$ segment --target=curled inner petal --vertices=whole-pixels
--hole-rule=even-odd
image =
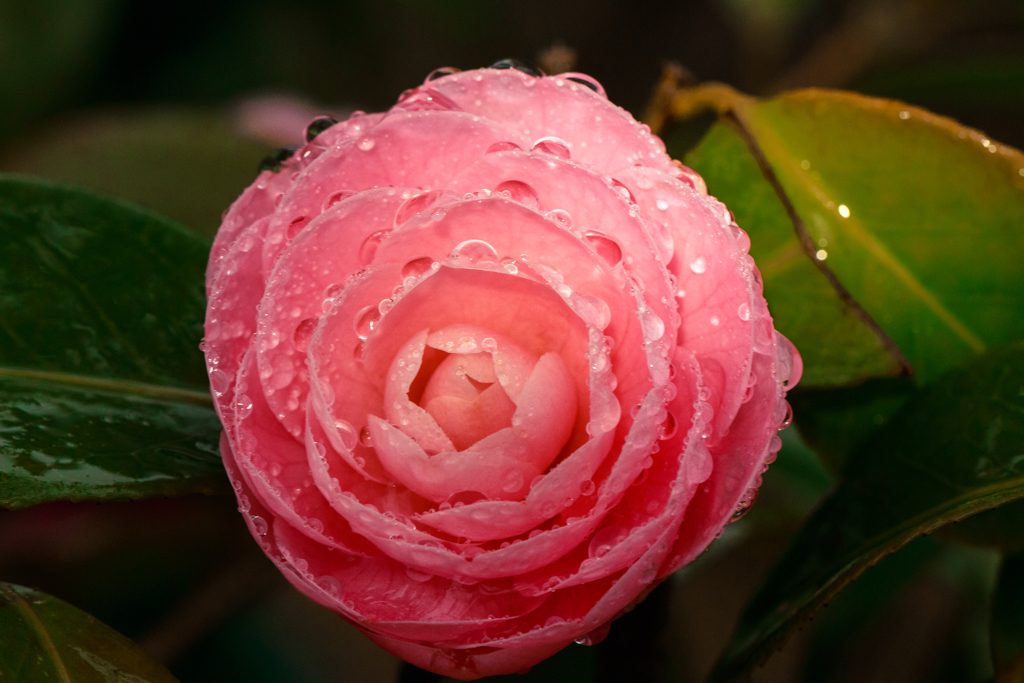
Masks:
[[[373,416],[367,423],[384,468],[397,481],[426,498],[440,502],[461,491],[476,491],[493,500],[507,500],[521,496],[523,485],[542,473],[556,458],[572,432],[577,410],[576,390],[571,375],[558,354],[549,352],[537,359],[506,338],[464,325],[457,325],[430,336],[431,350],[449,349],[452,353],[435,366],[416,405],[409,393],[422,367],[428,338],[425,331],[417,335],[394,357],[385,392],[385,413],[388,421]],[[480,352],[476,339],[487,342],[488,351]],[[520,486],[509,486],[509,481],[518,481]]]
[[[421,404],[449,437],[457,450],[464,450],[481,439],[501,429],[511,426],[512,416],[516,407],[497,381],[490,353],[460,355],[450,355],[442,361],[431,377],[425,389]]]

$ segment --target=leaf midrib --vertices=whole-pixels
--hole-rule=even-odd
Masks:
[[[50,656],[54,667],[64,683],[72,683],[70,676],[48,632],[34,611],[28,603],[19,593],[8,586],[0,584],[0,590],[16,607],[33,629],[39,641]]]
[[[212,397],[209,392],[196,389],[188,389],[120,379],[103,378],[64,372],[49,371],[0,366],[0,379],[6,378],[35,380],[79,388],[92,389],[152,399],[209,407],[213,407]]]
[[[794,621],[800,622],[814,614],[830,598],[887,554],[895,552],[914,539],[949,524],[1008,502],[1024,497],[1024,476],[977,489],[973,489],[946,501],[865,540],[853,556],[838,562],[838,568],[830,572],[824,581],[815,581],[813,575],[800,583],[820,584],[804,605],[774,621],[778,625]],[[745,648],[728,659],[735,661],[751,656],[742,654],[749,649]],[[999,495],[1017,491],[1017,495],[1007,498]],[[787,639],[792,629],[786,629],[782,639]],[[773,617],[770,613],[763,615],[762,620]]]
[[[772,165],[783,170],[789,178],[808,192],[820,204],[823,209],[833,215],[842,230],[857,242],[900,282],[957,337],[978,354],[986,350],[986,344],[954,314],[903,265],[898,258],[853,215],[844,218],[838,213],[837,206],[840,202],[830,200],[836,194],[824,181],[812,179],[809,172],[801,168],[796,157],[769,126],[757,125],[748,105],[735,109],[737,115],[743,117],[743,125],[756,134],[759,144],[772,158]]]

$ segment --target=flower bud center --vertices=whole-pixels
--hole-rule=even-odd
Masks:
[[[471,354],[451,354],[443,359],[430,376],[418,404],[428,412],[447,435],[458,450],[463,450],[496,431],[510,426],[516,407],[498,381],[491,353],[484,352]]]

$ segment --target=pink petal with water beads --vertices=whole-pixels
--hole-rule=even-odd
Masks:
[[[364,631],[365,635],[380,647],[400,658],[421,668],[460,680],[474,680],[485,677],[526,670],[572,644],[572,640],[513,649],[499,649],[485,646],[481,647],[452,649],[433,647]]]
[[[430,334],[426,340],[426,345],[442,352],[465,355],[472,354],[478,357],[484,353],[492,358],[490,365],[477,361],[472,369],[476,372],[466,371],[470,377],[480,382],[497,382],[514,404],[519,406],[519,398],[538,360],[536,356],[503,335],[495,335],[490,330],[472,325],[458,324],[447,326]],[[427,400],[427,393],[425,389],[423,401]]]
[[[383,384],[389,373],[392,360],[405,342],[424,329],[440,330],[454,325],[471,325],[489,331],[487,337],[502,335],[537,357],[549,351],[558,354],[566,364],[574,382],[581,409],[587,410],[587,329],[579,317],[567,310],[564,300],[546,284],[533,281],[521,275],[511,275],[495,263],[492,270],[473,266],[456,259],[427,273],[413,286],[405,290],[367,338],[361,365],[367,376]],[[586,440],[585,416],[577,420],[573,438],[581,443]],[[377,266],[390,269],[395,266]]]
[[[661,255],[631,201],[629,194],[623,187],[610,184],[611,180],[595,174],[593,170],[568,161],[541,154],[510,151],[485,155],[453,181],[453,188],[459,192],[482,187],[495,189],[510,181],[523,183],[532,188],[537,198],[538,209],[543,212],[562,211],[561,225],[577,232],[622,279],[620,266],[643,283],[652,307],[662,318],[670,335],[674,333],[672,293],[667,283],[667,272],[659,259]],[[547,260],[561,268],[561,258],[548,256]],[[660,303],[664,297],[668,305]],[[671,257],[671,244],[667,253]],[[566,273],[567,282],[572,278]]]
[[[221,260],[222,271],[209,295],[204,326],[203,348],[216,410],[223,424],[232,425],[236,409],[242,414],[251,409],[249,397],[243,392],[236,392],[236,378],[242,356],[245,352],[256,329],[254,313],[262,294],[264,284],[259,265],[260,253],[259,244],[265,232],[268,218],[249,225],[228,249]]]
[[[281,172],[263,171],[252,185],[245,189],[226,212],[214,240],[206,272],[206,283],[208,297],[221,270],[224,257],[244,230],[263,218],[268,218],[273,213],[276,201],[291,183],[291,174],[298,165],[293,162],[286,162]],[[293,170],[283,170],[287,167]]]
[[[331,446],[320,423],[310,413],[305,440],[305,452],[309,469],[315,484],[329,504],[337,513],[347,520],[356,533],[375,544],[381,539],[399,539],[418,544],[438,544],[437,535],[418,529],[409,518],[430,508],[431,503],[405,488],[392,482],[384,484],[365,479],[359,472],[348,465]]]
[[[667,169],[671,162],[660,139],[650,134],[648,127],[635,121],[629,114],[586,86],[561,75],[537,78],[513,69],[503,70],[486,69],[455,74],[429,83],[430,87],[446,96],[465,111],[505,124],[509,130],[528,141],[529,145],[519,145],[527,150],[536,139],[553,136],[565,141],[574,160],[596,167],[606,173],[636,163],[641,163]]]
[[[356,555],[377,554],[372,546],[361,537],[353,533],[344,519],[335,513],[312,482],[304,446],[294,441],[272,417],[269,408],[259,392],[252,392],[252,408],[248,415],[239,418],[231,435],[234,459],[246,477],[254,495],[274,514],[319,543]],[[246,354],[245,364],[239,374],[240,385],[256,380],[256,367],[254,355],[251,351]]]
[[[487,633],[487,644],[497,647],[508,648],[527,647],[566,638],[574,640],[597,629],[607,622],[621,615],[655,579],[677,533],[680,520],[678,516],[651,542],[627,568],[607,577],[554,592],[542,607],[499,631],[492,630]]]
[[[347,276],[363,267],[364,248],[368,242],[392,229],[395,213],[413,192],[397,188],[379,188],[360,193],[339,202],[310,222],[281,255],[266,286],[265,297],[258,314],[258,331],[255,342],[262,386],[273,413],[295,439],[302,439],[309,382],[305,361],[308,344],[323,312],[323,303],[339,293]]]
[[[747,385],[756,317],[753,283],[746,252],[750,242],[732,221],[728,210],[716,200],[697,193],[690,187],[670,175],[643,168],[631,168],[620,174],[620,179],[629,186],[645,214],[665,225],[673,233],[676,250],[668,266],[677,284],[676,296],[682,321],[677,342],[695,354],[701,365],[703,382],[708,394],[704,398],[714,413],[710,437],[712,441],[724,435],[740,407]]]
[[[376,187],[417,187],[445,189],[449,179],[478,158],[491,144],[509,139],[510,133],[504,126],[473,115],[447,111],[394,112],[358,139],[348,139],[324,153],[299,175],[275,211],[264,247],[264,270],[269,272],[287,241],[289,225],[298,218],[312,219],[322,211],[324,202],[334,193],[342,190],[355,192]]]
[[[509,594],[496,595],[488,592],[486,587],[454,584],[449,580],[427,575],[418,575],[388,558],[369,558],[356,562],[348,562],[284,526],[275,530],[275,539],[282,556],[299,571],[307,585],[315,586],[321,593],[316,600],[333,608],[336,604],[348,616],[368,621],[375,631],[394,637],[433,641],[441,645],[458,643],[482,627],[499,627],[537,608],[544,600]]]
[[[589,381],[591,396],[587,432],[592,435],[590,440],[546,473],[531,480],[514,471],[503,484],[504,500],[482,500],[464,505],[421,514],[414,519],[451,535],[475,541],[484,541],[514,537],[532,529],[563,510],[582,494],[580,482],[589,481],[610,449],[620,412],[618,404],[609,386],[610,375],[606,360],[599,360],[596,355],[605,351],[592,348],[588,355],[591,367]],[[487,331],[468,326],[455,325],[432,335],[427,343],[435,348],[452,351],[464,345],[467,353],[471,354],[478,340],[488,349],[501,373],[495,375],[504,390],[521,406],[520,395],[536,361],[531,354],[519,349],[503,338],[493,339]],[[600,332],[592,330],[592,335],[601,340]],[[523,500],[523,491],[526,487],[528,492]]]
[[[429,456],[410,436],[379,418],[371,416],[369,426],[381,462],[394,479],[428,499],[441,502],[462,491],[478,491],[493,500],[503,500],[517,493],[505,490],[510,480],[529,481],[541,473],[558,455],[571,433],[576,411],[576,392],[572,379],[558,354],[546,353],[540,357],[520,395],[511,426],[489,435],[463,451],[448,450]]]
[[[355,115],[347,121],[338,124],[323,132],[315,139],[297,150],[283,163],[278,171],[262,171],[254,184],[248,187],[226,212],[214,241],[206,274],[208,295],[212,283],[220,269],[220,263],[228,248],[245,227],[258,220],[272,215],[283,195],[292,184],[295,176],[319,156],[329,146],[339,142],[383,118],[383,114],[364,115],[359,121]],[[269,268],[263,272],[269,274]]]
[[[750,398],[741,405],[727,435],[712,445],[714,468],[710,478],[699,488],[686,513],[686,518],[672,552],[659,574],[665,576],[696,557],[716,537],[731,519],[745,496],[751,496],[759,485],[761,476],[781,444],[776,434],[782,419],[779,409],[785,406],[783,385],[794,364],[786,357],[786,366],[779,360],[776,343],[753,355],[751,377],[754,381]]]
[[[401,430],[412,439],[427,453],[433,454],[456,450],[450,438],[427,411],[409,398],[410,387],[421,369],[428,331],[424,330],[411,339],[396,355],[387,374],[384,398],[384,415],[394,425],[399,425]],[[389,469],[385,462],[385,470]]]
[[[652,449],[641,465],[641,472],[606,516],[587,544],[580,546],[553,564],[515,579],[517,590],[526,594],[541,594],[590,582],[612,574],[630,565],[674,524],[678,526],[678,521],[697,488],[710,474],[712,461],[701,436],[703,426],[699,413],[694,407],[699,391],[699,369],[695,360],[680,363],[679,393],[661,409],[652,403],[649,410],[654,419],[647,421],[637,416],[649,429],[668,419],[666,408],[676,414],[682,426],[666,438],[661,430],[660,449]],[[650,434],[640,437],[639,429],[636,437],[652,441]]]
[[[624,337],[643,334],[649,342],[660,347],[657,353],[667,354],[678,325],[675,302],[668,274],[640,216],[622,191],[589,170],[566,161],[535,154],[531,155],[515,152],[503,152],[486,156],[464,172],[454,184],[460,191],[474,186],[499,187],[512,181],[525,183],[534,188],[541,211],[564,210],[571,218],[571,233],[589,249],[590,259],[575,262],[556,251],[537,250],[536,258],[539,263],[552,263],[559,269],[566,284],[583,293],[594,294],[586,287],[599,278],[602,286],[613,284],[621,290],[617,297],[602,291],[597,295],[603,302],[628,301],[628,308],[614,307],[606,333],[616,340],[617,347],[634,342]],[[626,358],[615,357],[620,389],[638,398],[650,387],[631,384],[644,381],[645,373],[635,373],[620,365]],[[634,296],[622,297],[623,289],[630,290],[642,287],[644,301],[639,322]],[[579,272],[597,262],[609,269],[613,274]],[[533,257],[533,252],[524,250],[524,254]],[[512,235],[519,240],[520,232]]]
[[[487,551],[472,546],[449,548],[442,544],[429,545],[400,538],[369,537],[375,545],[390,556],[420,571],[469,582],[507,576],[532,570],[549,563],[586,539],[621,491],[612,488],[598,498],[590,517],[514,543],[508,547]],[[381,321],[381,327],[372,331],[367,341],[391,339],[396,329],[400,338],[411,336],[400,333],[401,327],[422,312],[440,324],[453,323],[442,318],[453,314],[442,309],[428,310],[442,302],[433,301],[431,283],[439,282],[441,291],[463,303],[458,315],[483,326],[503,328],[515,333],[515,311],[506,306],[493,306],[502,297],[509,302],[528,294],[526,308],[534,312],[543,311],[545,298],[538,295],[540,290],[550,292],[547,288],[519,277],[468,269],[454,269],[445,267],[427,277],[404,295]],[[351,295],[353,306],[379,295],[358,293],[362,287],[379,291],[369,280],[383,273],[393,272],[390,266],[377,266],[350,284],[345,295],[321,324],[322,341],[314,337],[314,360],[320,344],[335,344],[334,351],[316,362],[332,363],[352,357],[343,338],[352,328],[352,311],[346,308]],[[619,459],[621,467],[639,472],[646,453],[639,452],[641,447],[651,448],[649,443],[627,448]],[[366,518],[348,518],[359,533],[375,533],[371,516]],[[574,336],[555,335],[532,341],[555,341],[559,347]],[[552,315],[548,331],[556,328],[566,316]],[[395,330],[390,330],[386,324],[392,320],[397,321]],[[566,305],[556,297],[555,311]],[[407,304],[408,309],[395,316],[391,316]],[[314,368],[314,406],[316,390],[316,372]],[[333,332],[331,327],[336,319],[339,325]],[[381,283],[386,282],[388,277],[381,275]],[[331,499],[337,510],[339,502]]]
[[[309,343],[308,352],[310,380],[308,401],[331,446],[351,468],[372,481],[387,483],[392,480],[383,469],[368,438],[369,432],[363,430],[371,412],[381,412],[384,388],[383,375],[367,374],[363,361],[364,339],[374,336],[381,319],[379,302],[391,296],[395,284],[401,281],[400,267],[391,264],[369,268],[351,277],[321,319]]]
[[[650,388],[649,373],[644,356],[633,351],[644,344],[643,329],[636,315],[637,299],[624,288],[590,242],[528,208],[501,197],[465,200],[446,206],[444,217],[418,216],[394,231],[375,253],[377,262],[416,263],[422,261],[443,262],[456,246],[470,242],[486,243],[494,257],[510,271],[539,278],[531,264],[553,264],[545,272],[562,277],[557,289],[578,294],[589,311],[580,313],[614,341],[611,359],[619,382],[615,393],[626,406],[636,405]],[[586,396],[586,330],[581,328],[570,337],[562,331],[574,316],[564,317],[564,303],[545,286],[541,297],[532,296],[522,278],[512,281],[513,291],[502,291],[502,280],[496,281],[492,290],[479,285],[472,292],[455,289],[452,296],[439,286],[430,285],[431,298],[417,293],[418,307],[407,307],[401,316],[385,316],[382,326],[402,325],[402,329],[368,340],[364,361],[370,376],[384,376],[399,345],[423,328],[466,322],[455,315],[469,301],[474,313],[502,320],[489,326],[537,354],[549,349],[560,353],[577,382],[578,395]],[[556,335],[580,341],[572,349],[544,346]],[[577,445],[585,440],[585,405],[577,425]],[[442,300],[453,304],[447,307],[437,305]],[[482,303],[487,301],[494,302],[488,310]]]
[[[617,504],[626,488],[641,472],[657,438],[656,424],[662,407],[665,384],[658,384],[643,403],[619,455],[602,481],[591,507],[584,516],[530,535],[527,539],[516,539],[500,548],[487,550],[469,545],[460,549],[411,542],[402,538],[369,538],[375,545],[391,557],[418,570],[451,578],[464,583],[497,578],[524,575],[556,561],[589,538],[610,508]]]

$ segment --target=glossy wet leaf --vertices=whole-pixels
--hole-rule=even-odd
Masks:
[[[954,370],[914,397],[848,460],[840,484],[805,525],[794,542],[745,611],[733,640],[716,669],[714,680],[730,680],[766,658],[797,627],[864,570],[918,536],[978,512],[1024,497],[1024,348],[1024,343],[989,352],[962,369]]]
[[[836,385],[887,374],[876,348],[866,342],[862,331],[846,319],[857,312],[824,288],[828,272],[907,359],[919,384],[927,384],[941,373],[984,349],[1024,338],[1024,282],[1020,267],[1024,252],[1024,156],[950,120],[904,104],[839,92],[808,90],[761,101],[737,96],[729,107],[731,118],[719,124],[687,160],[705,175],[710,191],[726,202],[752,236],[752,252],[762,269],[766,294],[780,330],[791,337],[805,355],[807,385]],[[800,222],[786,226],[774,191],[751,155],[760,153]],[[814,344],[831,347],[825,351],[813,348]]]
[[[6,583],[0,583],[0,670],[0,680],[32,683],[47,681],[58,683],[174,683],[176,679],[133,642],[88,614],[52,596],[24,587]]]
[[[86,192],[22,178],[0,176],[0,507],[21,507],[49,500],[130,498],[223,490],[225,480],[216,449],[219,427],[211,406],[203,358],[198,348],[204,310],[203,274],[208,244],[189,230],[129,204],[96,197]]]
[[[1007,554],[1003,560],[996,589],[992,599],[992,624],[991,637],[993,660],[996,670],[996,682],[1001,683],[1019,683],[1024,680],[1024,554]]]
[[[716,124],[698,146],[684,160],[704,177],[710,192],[733,210],[737,222],[751,237],[750,253],[757,263],[776,328],[790,339],[800,351],[805,365],[801,387],[847,385],[869,377],[897,375],[901,372],[900,363],[886,348],[875,332],[848,306],[804,252],[796,238],[792,222],[772,185],[766,179],[737,128],[726,120]]]

